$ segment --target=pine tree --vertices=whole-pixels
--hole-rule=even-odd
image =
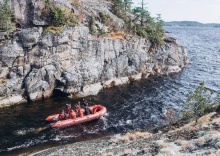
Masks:
[[[145,3],[144,5],[144,0],[142,0],[141,7],[141,27],[143,27],[143,23],[144,15],[145,11],[144,13],[144,9]]]
[[[124,12],[124,5],[122,1],[123,0],[113,0],[112,12],[117,16],[120,17],[122,17]]]
[[[183,105],[183,109],[184,107],[183,115],[188,117],[190,114],[192,118],[196,118],[195,119],[197,125],[198,119],[199,117],[204,114],[205,111],[209,108],[210,108],[211,97],[212,91],[208,90],[205,86],[204,82],[201,82],[197,88],[193,91],[188,94],[187,97],[186,103],[187,104]],[[188,113],[192,112],[191,114]]]
[[[131,10],[131,4],[133,4],[132,0],[124,0],[124,10],[130,12]]]
[[[143,7],[137,7],[132,10],[134,11],[132,11],[135,16],[135,22],[140,22],[140,26],[143,27],[148,23],[149,23],[153,20],[151,16],[150,15],[150,14],[147,10],[143,9],[141,8]]]
[[[144,4],[143,0],[142,0],[141,7],[137,7],[132,10],[132,11],[135,16],[134,22],[137,23],[137,27],[136,25],[137,30],[136,30],[137,35],[138,35],[145,38],[147,37],[154,45],[162,44],[163,42],[163,38],[162,40],[164,33],[163,26],[163,22],[160,15],[157,15],[159,16],[155,18],[151,17],[149,12],[145,9],[144,8]]]

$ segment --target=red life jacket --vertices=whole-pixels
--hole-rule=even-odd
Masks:
[[[78,117],[83,117],[83,112],[84,111],[80,110],[78,112]]]
[[[71,110],[69,116],[70,119],[76,119],[76,114],[74,110]]]
[[[83,117],[83,109],[82,111],[79,105],[76,106],[76,107],[78,111],[78,117]]]
[[[65,117],[65,113],[63,112],[61,113],[60,113],[58,118],[59,120],[63,120]]]

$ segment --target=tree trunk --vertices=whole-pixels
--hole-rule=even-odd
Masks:
[[[143,13],[144,5],[144,1],[142,0],[141,7],[142,5],[141,16],[141,27],[143,27]]]
[[[198,116],[196,114],[196,124],[195,122],[196,126],[198,122]]]

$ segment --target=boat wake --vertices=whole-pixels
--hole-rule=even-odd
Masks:
[[[21,136],[26,135],[30,133],[38,134],[39,133],[45,130],[50,128],[50,125],[47,125],[47,126],[36,128],[30,128],[13,131],[15,132],[13,134],[17,136]]]

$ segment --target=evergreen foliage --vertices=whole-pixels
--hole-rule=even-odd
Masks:
[[[123,4],[122,0],[113,0],[112,3],[113,1],[112,11],[117,17],[122,18],[124,13],[124,2]]]
[[[95,20],[94,16],[91,16],[89,24],[90,33],[93,34],[97,33],[96,32],[95,27]]]
[[[46,28],[45,29],[43,33],[44,34],[48,32],[51,32],[55,34],[59,34],[59,31],[62,29],[58,28],[64,25],[67,24],[72,27],[75,27],[78,23],[78,22],[75,15],[71,11],[64,9],[66,10],[64,10],[59,7],[55,6],[52,4],[51,4],[50,0],[45,0],[45,8],[43,14],[45,18],[46,18],[49,24],[50,25]]]
[[[128,12],[131,12],[131,4],[133,4],[132,0],[124,0],[124,10]]]
[[[164,34],[163,25],[163,20],[162,20],[160,15],[157,15],[159,16],[155,18],[151,17],[149,12],[141,7],[137,7],[132,10],[134,11],[132,11],[135,16],[134,22],[137,23],[136,30],[137,35],[145,38],[147,37],[152,43],[156,45],[161,44],[163,43],[163,39],[162,39]]]
[[[184,118],[194,118],[197,125],[198,119],[198,118],[204,114],[206,110],[210,108],[211,107],[210,103],[211,101],[211,97],[212,91],[208,90],[205,86],[204,82],[201,82],[197,88],[193,91],[188,94],[187,97],[186,103],[187,104],[183,105],[184,110],[182,112]]]
[[[10,7],[7,1],[8,0],[3,0],[2,4],[0,6],[0,29],[7,32],[8,34],[11,30],[12,31],[13,26],[12,25],[12,15]]]
[[[101,19],[101,22],[104,24],[108,25],[109,23],[110,21],[111,23],[111,19],[109,15],[102,12],[100,12],[99,15]]]
[[[146,30],[149,35],[149,38],[152,43],[157,44],[162,44],[163,42],[163,41],[162,37],[164,36],[163,23],[164,23],[161,19],[160,15],[157,16],[159,17],[157,17],[153,20],[151,21],[149,26],[148,26]]]
[[[66,21],[64,12],[61,8],[57,7],[53,7],[53,9],[51,9],[52,21],[52,25],[55,26],[61,26],[65,25]]]
[[[113,4],[112,8],[112,12],[118,17],[123,19],[125,23],[124,26],[124,31],[127,33],[133,34],[144,38],[149,39],[154,46],[156,45],[163,44],[163,38],[164,34],[163,25],[164,23],[159,14],[156,18],[151,17],[150,13],[144,8],[145,5],[143,0],[140,7],[135,7],[131,12],[134,16],[134,17],[130,18],[132,17],[127,16],[127,12],[130,12],[131,9],[132,0],[123,0],[125,1],[119,0],[112,0]]]

